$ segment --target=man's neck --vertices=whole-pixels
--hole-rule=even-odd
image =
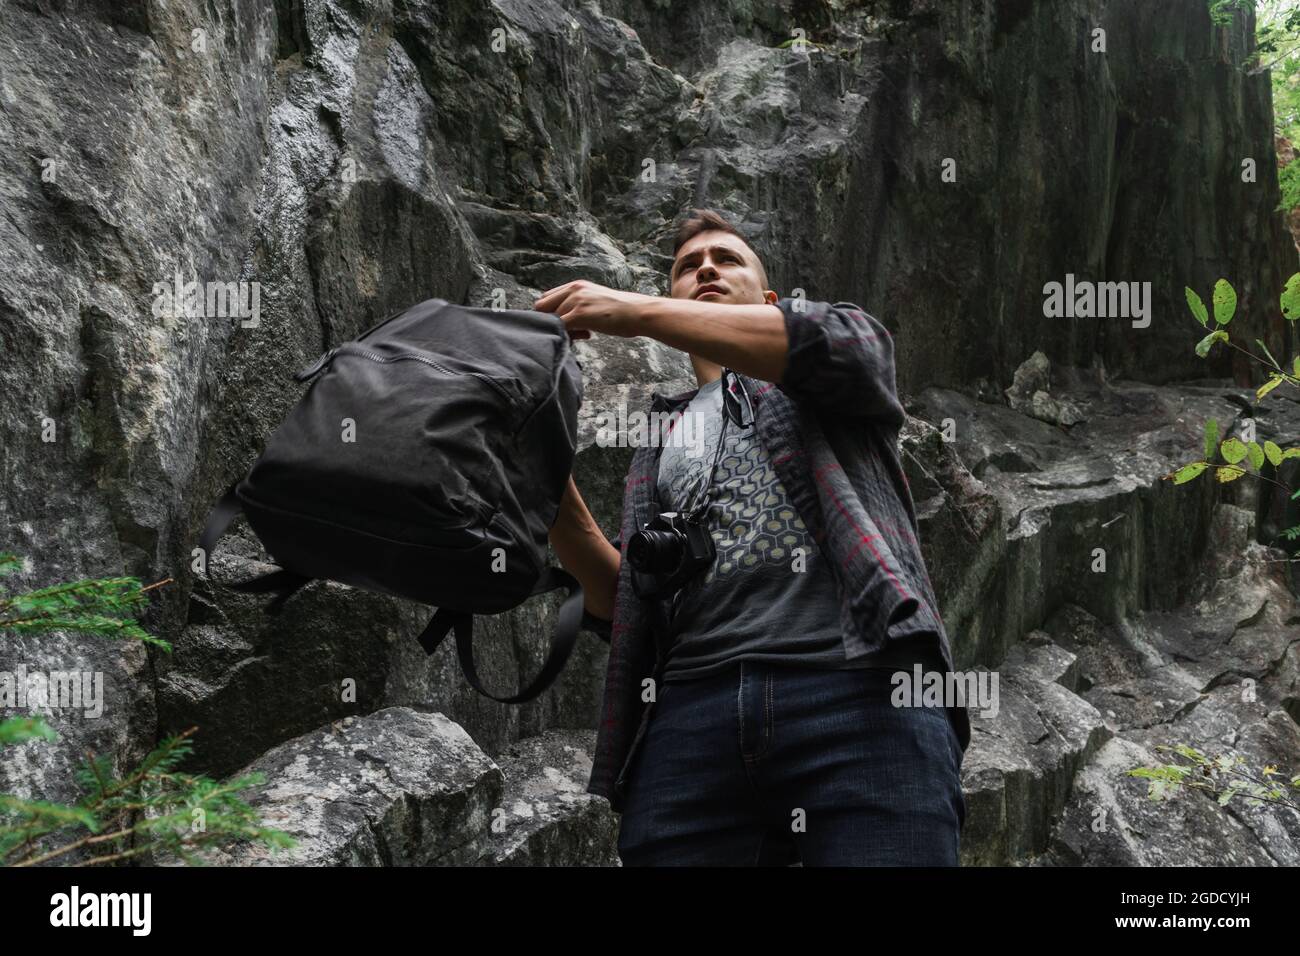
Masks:
[[[696,377],[698,387],[702,387],[722,377],[722,366],[692,354],[690,358]]]

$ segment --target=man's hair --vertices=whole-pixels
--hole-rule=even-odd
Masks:
[[[678,223],[673,250],[674,262],[681,247],[701,232],[716,230],[732,234],[743,241],[754,256],[758,266],[759,277],[762,289],[770,288],[764,265],[758,255],[745,237],[718,210],[694,208]]]

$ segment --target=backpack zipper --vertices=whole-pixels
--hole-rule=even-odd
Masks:
[[[320,357],[314,365],[295,374],[294,378],[301,382],[306,381],[321,373],[328,364],[340,353],[354,354],[379,363],[387,364],[402,360],[414,360],[420,362],[446,374],[454,376],[470,375],[483,381],[496,390],[513,407],[514,399],[501,384],[491,377],[479,372],[467,372],[450,369],[421,354],[412,352],[402,352],[391,355],[385,355],[365,348],[354,343],[349,344],[333,348]]]

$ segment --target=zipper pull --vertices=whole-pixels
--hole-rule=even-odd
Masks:
[[[325,353],[310,367],[295,373],[293,377],[297,381],[302,382],[310,379],[320,373],[339,351],[339,347],[335,347]]]

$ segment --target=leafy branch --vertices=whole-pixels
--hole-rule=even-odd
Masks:
[[[205,863],[197,853],[234,839],[256,840],[274,849],[293,846],[295,841],[288,833],[260,826],[253,809],[237,795],[241,789],[264,782],[264,774],[250,774],[222,783],[176,771],[177,764],[192,751],[188,738],[198,729],[193,727],[164,741],[136,768],[120,780],[112,776],[109,758],[88,756],[76,777],[86,794],[72,806],[0,795],[0,865],[24,867],[59,861],[75,851],[91,849],[95,854],[77,865],[98,865],[114,863],[145,854],[177,855],[189,863]],[[10,743],[33,737],[54,737],[50,728],[38,719],[26,721],[27,728],[16,728],[17,721],[0,722],[0,739]],[[42,839],[62,836],[51,849],[40,849]]]
[[[1215,796],[1220,807],[1241,796],[1251,808],[1267,802],[1300,811],[1300,803],[1284,783],[1272,779],[1279,776],[1276,766],[1265,766],[1257,775],[1244,768],[1246,758],[1221,754],[1209,758],[1201,751],[1186,745],[1157,745],[1158,750],[1172,751],[1189,762],[1128,769],[1125,774],[1149,780],[1148,795],[1152,800],[1167,799],[1179,787],[1205,791]],[[1300,447],[1284,449],[1272,441],[1260,442],[1229,436],[1220,440],[1219,423],[1212,417],[1205,424],[1203,456],[1162,477],[1180,485],[1189,482],[1212,468],[1219,483],[1228,483],[1246,474],[1284,489],[1292,500],[1300,498],[1300,492],[1260,472],[1267,461],[1277,472],[1288,458],[1300,458]],[[1208,333],[1197,344],[1196,353],[1204,359],[1220,341],[1264,365],[1270,376],[1257,390],[1257,402],[1284,383],[1300,388],[1300,355],[1294,358],[1289,372],[1272,354],[1262,340],[1255,340],[1263,352],[1263,358],[1231,342],[1228,329],[1237,309],[1237,293],[1225,278],[1216,282],[1212,297],[1214,328],[1209,325],[1210,312],[1195,290],[1185,288],[1188,306],[1194,318]],[[1280,297],[1282,316],[1290,322],[1300,320],[1300,273],[1289,278]],[[1300,526],[1280,533],[1289,540],[1300,540]],[[1300,788],[1300,775],[1289,778],[1290,790]]]
[[[135,639],[171,652],[171,644],[146,632],[136,620],[137,613],[147,602],[147,592],[172,582],[170,578],[142,587],[138,579],[131,576],[82,580],[52,586],[13,596],[0,596],[0,631],[35,632],[70,630],[113,638]],[[0,576],[21,569],[21,560],[13,554],[0,553]]]
[[[260,826],[251,807],[238,796],[240,790],[265,781],[261,774],[250,774],[223,783],[177,771],[178,764],[190,753],[193,728],[164,740],[135,768],[121,778],[114,775],[110,758],[88,753],[75,778],[84,795],[72,806],[0,793],[0,866],[28,866],[65,862],[77,850],[93,854],[77,865],[116,864],[144,854],[174,855],[191,864],[202,864],[201,851],[233,839],[257,840],[274,850],[295,845],[287,833]],[[170,578],[142,587],[135,577],[79,580],[12,596],[0,596],[0,629],[18,633],[72,630],[108,637],[140,640],[170,653],[172,645],[147,633],[135,619],[152,590],[172,582]],[[38,739],[55,740],[58,736],[41,717],[34,716],[0,719],[0,748]],[[0,552],[0,578],[23,568],[19,557]]]
[[[1300,795],[1290,792],[1300,788],[1300,776],[1292,776],[1288,782],[1275,766],[1267,765],[1256,774],[1244,768],[1247,762],[1243,756],[1221,753],[1211,757],[1190,746],[1157,744],[1156,750],[1171,751],[1190,762],[1129,769],[1124,774],[1149,780],[1148,797],[1152,800],[1170,799],[1179,787],[1207,792],[1216,798],[1219,806],[1225,806],[1235,797],[1242,797],[1249,808],[1269,803],[1300,811]]]
[[[1276,470],[1288,458],[1300,458],[1300,447],[1283,449],[1273,441],[1244,441],[1232,435],[1219,441],[1219,422],[1210,417],[1205,426],[1203,458],[1185,464],[1162,477],[1177,484],[1189,483],[1212,467],[1219,483],[1226,483],[1248,475],[1283,489],[1292,500],[1300,498],[1300,491],[1260,473],[1266,461]],[[1269,372],[1269,379],[1257,389],[1255,400],[1259,401],[1283,383],[1300,388],[1300,356],[1294,357],[1290,372],[1274,357],[1262,340],[1256,339],[1264,358],[1231,342],[1228,329],[1237,309],[1237,294],[1226,278],[1215,283],[1212,298],[1215,327],[1197,343],[1196,353],[1204,359],[1220,341],[1263,365]],[[1300,272],[1288,280],[1279,300],[1283,317],[1294,323],[1300,316]],[[1209,311],[1199,295],[1189,287],[1184,289],[1188,305],[1193,316],[1203,328],[1209,330]],[[1300,526],[1284,530],[1279,536],[1292,540],[1300,539]],[[1220,461],[1216,464],[1216,450]]]

